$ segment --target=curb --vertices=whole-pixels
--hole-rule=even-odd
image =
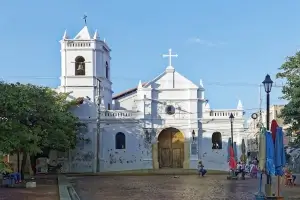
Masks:
[[[66,176],[62,175],[58,175],[58,180],[59,192],[60,200],[80,200],[80,199],[73,186],[71,185]]]
[[[73,176],[77,177],[84,176],[151,176],[162,175],[160,176],[169,175],[198,175],[198,173],[194,171],[187,171],[183,172],[177,171],[163,171],[165,172],[159,171],[148,171],[144,170],[146,171],[127,171],[119,172],[121,171],[111,172],[92,173],[65,173],[66,176]],[[228,175],[228,172],[224,172],[221,171],[217,172],[209,172],[206,174],[212,176],[217,175]]]
[[[196,170],[182,170],[176,171],[170,170],[172,171],[152,170],[130,170],[126,171],[117,171],[103,172],[91,173],[93,172],[87,173],[66,173],[63,175],[70,176],[116,176],[144,176],[171,175],[196,175],[198,174]],[[228,172],[224,171],[220,171],[210,170],[212,171],[208,171],[207,175],[212,175],[210,176],[217,175],[228,175]]]

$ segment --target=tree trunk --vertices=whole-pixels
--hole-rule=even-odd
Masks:
[[[30,160],[30,155],[28,155],[27,158],[27,162],[26,163],[28,164],[28,168],[30,176],[33,176],[34,174],[33,169],[32,171],[32,166]]]
[[[23,152],[23,155],[21,165],[21,179],[24,180],[24,176],[25,170],[27,159],[27,152]]]
[[[18,151],[17,154],[17,168],[19,174],[20,172],[20,151]]]
[[[35,155],[31,155],[30,158],[31,167],[34,175],[36,175],[36,161],[38,157]]]

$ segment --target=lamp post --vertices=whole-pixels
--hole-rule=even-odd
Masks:
[[[101,80],[98,78],[96,78],[97,82],[97,97],[98,95],[97,104],[97,125],[96,142],[96,167],[95,172],[100,172],[100,143],[101,125],[101,121],[100,123],[101,117],[101,105],[100,107],[101,101],[101,91],[100,93],[101,87]]]
[[[233,137],[233,129],[234,115],[231,113],[229,117],[231,128],[231,144],[230,144],[232,149],[234,149],[233,146],[234,148]],[[235,175],[235,169],[231,169],[231,175],[226,178],[232,180],[237,179],[237,177]],[[229,152],[228,153],[229,155]]]
[[[267,95],[266,98],[267,98],[266,105],[266,127],[269,132],[270,126],[270,94],[272,87],[273,81],[271,79],[269,74],[267,74],[264,81],[262,82],[264,86],[265,91]],[[266,193],[267,195],[271,195],[271,177],[270,175],[267,175],[267,183],[268,187],[266,187]],[[270,194],[267,194],[268,193]]]
[[[267,114],[266,112],[266,126],[267,130],[269,130],[270,122],[270,94],[272,87],[273,82],[270,77],[271,76],[267,74],[264,81],[262,82],[264,86],[265,91],[267,95],[266,97],[267,97],[266,110]]]
[[[192,140],[194,143],[195,139],[195,131],[193,129],[192,134]]]
[[[232,150],[234,147],[233,143],[234,145],[233,140],[233,127],[234,115],[231,113],[229,117],[230,122],[231,126],[231,144]]]

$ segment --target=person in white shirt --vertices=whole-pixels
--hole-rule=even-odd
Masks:
[[[246,164],[243,162],[241,162],[241,168],[242,178],[246,177],[245,176],[245,172]]]
[[[250,172],[252,172],[254,166],[253,162],[251,162],[250,167]]]
[[[240,173],[242,172],[242,167],[241,162],[238,162],[237,165],[236,174],[235,172],[236,176]]]

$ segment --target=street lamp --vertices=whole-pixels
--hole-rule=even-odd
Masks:
[[[231,113],[229,117],[230,122],[231,126],[231,145],[232,149],[234,149],[233,136],[233,129],[234,115]],[[235,169],[231,169],[231,175],[226,178],[229,180],[237,179],[236,175],[235,174]]]
[[[262,82],[264,86],[265,91],[267,95],[266,110],[266,127],[268,131],[270,128],[270,94],[272,87],[273,81],[271,79],[269,74],[267,74],[264,81]],[[271,176],[269,175],[267,175],[267,179],[268,189],[266,189],[266,193],[270,193],[271,189]]]
[[[233,127],[234,115],[231,113],[229,117],[230,122],[231,126],[231,145],[233,149]]]
[[[192,139],[194,143],[195,137],[195,131],[193,129],[192,134]]]
[[[266,126],[267,130],[269,130],[270,122],[270,94],[272,87],[273,81],[271,79],[269,74],[267,74],[264,81],[262,82],[264,86],[265,91],[267,94],[267,103],[266,108],[267,106],[266,110],[267,114],[266,115]]]

